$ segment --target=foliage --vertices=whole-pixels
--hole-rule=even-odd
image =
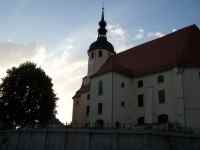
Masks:
[[[57,98],[53,90],[53,85],[50,78],[46,74],[42,69],[37,67],[35,63],[27,62],[22,64],[18,68],[14,67],[7,70],[7,77],[3,78],[0,87],[1,96],[0,99],[0,118],[3,123],[5,123],[7,128],[12,128],[28,126],[34,126],[38,125],[45,126],[51,118],[54,118],[56,112],[55,110]]]

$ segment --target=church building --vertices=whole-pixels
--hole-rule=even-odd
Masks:
[[[73,111],[72,126],[77,127],[134,127],[146,125],[156,125],[169,123],[173,125],[190,128],[200,128],[200,120],[197,115],[200,115],[200,29],[195,25],[189,26],[159,38],[129,49],[119,53],[116,52],[112,44],[108,41],[107,37],[106,22],[104,18],[104,10],[102,10],[102,15],[99,23],[98,36],[96,41],[91,44],[87,52],[88,56],[88,74],[82,79],[82,84],[80,88],[73,97]]]

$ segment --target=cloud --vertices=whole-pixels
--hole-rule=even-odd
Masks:
[[[153,39],[158,38],[159,38],[165,35],[164,33],[160,32],[150,32],[148,33],[147,34],[147,38]]]
[[[108,40],[112,43],[114,47],[116,52],[120,52],[130,47],[129,34],[121,25],[117,24],[108,24],[107,31],[108,29]]]
[[[137,30],[136,31],[134,38],[135,41],[140,40],[144,38],[144,33],[145,35],[144,31],[145,30],[141,28]]]
[[[173,32],[177,31],[177,29],[172,29],[172,33]]]

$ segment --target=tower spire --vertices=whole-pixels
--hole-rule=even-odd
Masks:
[[[107,39],[106,36],[107,31],[106,28],[107,23],[106,22],[104,19],[104,5],[102,8],[102,12],[101,19],[99,23],[98,35],[98,39],[101,39],[99,38],[104,39],[106,40]]]

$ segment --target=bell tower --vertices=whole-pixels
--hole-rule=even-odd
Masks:
[[[88,77],[89,77],[96,73],[100,68],[106,61],[107,59],[116,54],[114,50],[114,49],[113,45],[109,42],[107,40],[107,33],[106,26],[107,24],[105,20],[104,19],[104,6],[102,9],[101,20],[99,22],[98,36],[96,41],[91,44],[88,50],[88,58],[89,56],[88,63]]]

